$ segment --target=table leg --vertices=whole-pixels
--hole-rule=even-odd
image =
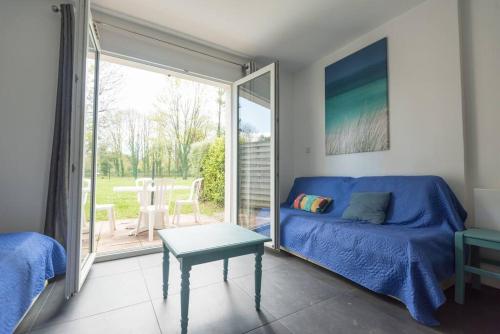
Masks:
[[[480,268],[481,267],[480,252],[480,248],[477,246],[471,246],[471,265],[475,267]],[[472,274],[471,280],[472,284],[472,287],[475,289],[480,290],[481,286],[481,277],[480,275]]]
[[[168,290],[169,270],[169,252],[168,248],[164,245],[163,246],[163,298],[166,299],[168,294]]]
[[[155,220],[155,213],[154,211],[150,211],[148,215],[148,239],[149,241],[153,241],[153,235]]]
[[[223,275],[225,283],[227,281],[228,271],[228,258],[225,258],[223,261]]]
[[[456,274],[455,291],[455,302],[460,304],[464,304],[464,288],[465,290],[464,281],[464,247],[463,232],[455,232],[455,270]]]
[[[191,266],[181,263],[181,321],[181,333],[183,334],[187,333],[188,323],[189,296],[189,281]]]
[[[262,266],[263,244],[258,250],[255,255],[255,306],[257,310],[260,310],[261,292],[262,267]]]

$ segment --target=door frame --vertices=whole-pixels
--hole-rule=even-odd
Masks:
[[[280,249],[279,207],[279,123],[279,63],[276,61],[234,82],[232,86],[232,101],[231,124],[231,145],[230,149],[231,155],[231,175],[230,214],[232,223],[237,224],[238,206],[238,122],[239,118],[238,105],[238,86],[265,74],[270,73],[271,80],[270,87],[271,125],[271,155],[272,159],[271,166],[271,199],[270,216],[272,220],[270,227],[270,236],[273,240],[269,246],[276,250]]]
[[[97,109],[98,85],[99,79],[98,72],[100,49],[99,41],[94,27],[90,10],[90,0],[80,0],[75,3],[75,14],[74,73],[72,107],[73,111],[72,124],[72,139],[70,149],[69,209],[69,214],[67,242],[67,266],[65,284],[65,297],[69,298],[78,293],[86,278],[95,259],[95,241],[90,239],[89,254],[82,267],[80,259],[82,241],[81,237],[82,193],[84,133],[86,65],[89,31],[96,48],[96,81],[94,85],[95,98],[94,103],[94,116],[93,161],[92,172],[95,176],[97,127]],[[88,197],[91,202],[91,211],[93,212],[95,194],[94,187],[95,177],[91,181],[91,192]],[[95,238],[91,221],[89,228],[90,238]]]

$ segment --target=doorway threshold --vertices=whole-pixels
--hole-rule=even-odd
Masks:
[[[108,252],[97,255],[95,259],[95,263],[102,262],[117,260],[127,258],[145,255],[151,254],[158,253],[162,252],[162,245],[146,248],[142,248],[132,249],[125,251]]]

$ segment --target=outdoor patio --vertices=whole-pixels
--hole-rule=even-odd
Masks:
[[[153,241],[148,241],[148,231],[144,230],[136,236],[135,231],[137,224],[137,219],[124,219],[122,220],[116,220],[116,230],[111,234],[109,230],[109,225],[107,221],[100,221],[96,223],[96,250],[99,256],[108,253],[127,251],[134,249],[139,249],[155,247],[161,245],[161,241],[155,229]],[[207,224],[222,223],[224,219],[223,213],[210,216],[206,215],[200,215],[198,224],[195,223],[193,214],[180,214],[180,224],[177,226],[171,225],[164,228],[180,228],[202,224]],[[84,243],[88,243],[88,234],[84,234]]]

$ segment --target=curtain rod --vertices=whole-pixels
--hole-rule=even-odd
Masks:
[[[155,37],[144,34],[124,28],[116,25],[95,20],[95,24],[102,25],[112,27],[126,32],[159,42],[172,46],[203,55],[210,58],[216,59],[220,61],[226,62],[234,65],[239,66],[245,69],[249,66],[245,64],[236,63],[237,62],[220,57],[201,51],[197,50],[187,47],[168,41]]]

